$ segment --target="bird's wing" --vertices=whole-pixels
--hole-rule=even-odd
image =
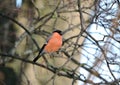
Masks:
[[[40,58],[43,51],[44,51],[44,47],[46,46],[50,39],[51,39],[52,35],[51,36],[50,35],[48,39],[47,39],[45,44],[43,45],[38,54],[37,57],[34,58],[33,62],[35,62]]]

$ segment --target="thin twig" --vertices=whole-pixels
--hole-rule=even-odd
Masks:
[[[30,37],[36,46],[38,50],[40,49],[35,39],[33,38],[31,33],[20,23],[16,20],[4,14],[0,13],[0,17],[1,15],[2,17],[10,20],[19,26],[24,30],[25,30],[25,31]]]

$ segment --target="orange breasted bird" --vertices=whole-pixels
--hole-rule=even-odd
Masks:
[[[61,48],[62,44],[62,32],[59,30],[55,30],[57,31],[53,31],[52,35],[49,39],[47,43],[43,45],[39,52],[38,56],[35,58],[34,58],[33,62],[36,62],[41,56],[41,55],[43,52],[48,53],[52,53],[57,51]]]

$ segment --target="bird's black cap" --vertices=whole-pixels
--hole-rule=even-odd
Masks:
[[[61,35],[62,35],[62,31],[60,30],[56,30],[54,31],[53,32],[53,33],[56,32],[60,34]]]

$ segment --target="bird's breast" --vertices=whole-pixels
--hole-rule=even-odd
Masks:
[[[52,52],[58,51],[62,45],[62,37],[60,36],[56,36],[58,37],[51,38],[45,47],[44,51],[45,49],[45,52],[51,53]]]

